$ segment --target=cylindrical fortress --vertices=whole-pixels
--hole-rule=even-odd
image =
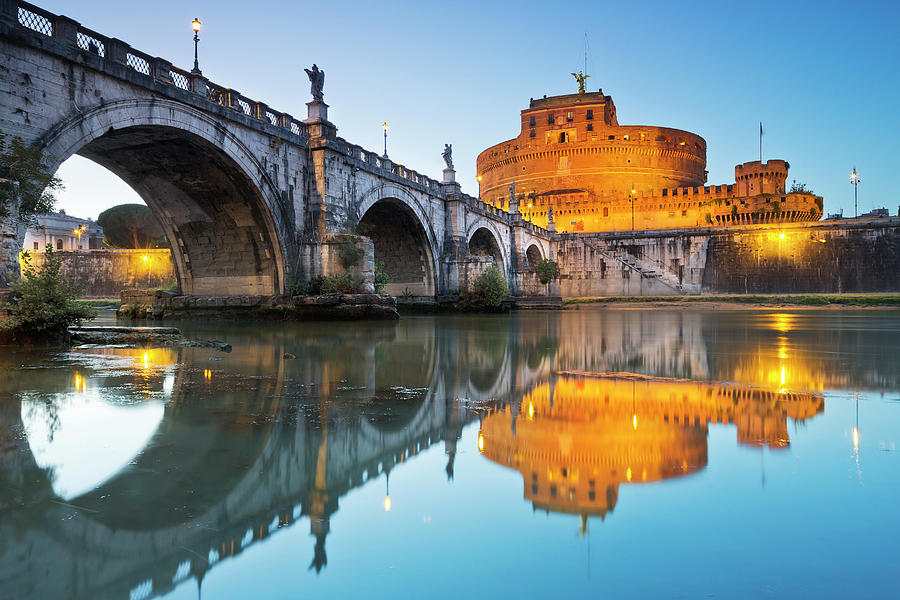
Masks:
[[[510,211],[510,192],[512,183],[517,202],[516,209],[526,221],[562,232],[581,232],[742,225],[819,220],[822,215],[822,198],[804,190],[785,191],[789,163],[783,160],[754,161],[735,166],[735,184],[706,186],[706,141],[692,132],[657,126],[619,126],[612,98],[600,92],[580,93],[531,100],[529,107],[521,112],[521,131],[518,137],[485,149],[477,158],[477,171],[482,201]]]
[[[507,207],[509,185],[515,180],[517,193],[527,196],[547,194],[556,190],[577,191],[591,196],[631,191],[644,192],[655,189],[704,185],[706,178],[706,144],[703,138],[687,131],[657,126],[619,126],[612,98],[601,91],[531,100],[530,107],[521,113],[521,132],[518,137],[488,148],[479,155],[477,161],[481,199]]]

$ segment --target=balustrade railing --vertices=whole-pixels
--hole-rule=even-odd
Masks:
[[[158,81],[186,91],[203,95],[209,100],[255,119],[286,130],[295,135],[305,137],[307,132],[304,124],[285,113],[276,112],[262,103],[243,96],[235,91],[210,82],[203,76],[174,66],[163,59],[152,56],[132,48],[123,42],[99,34],[66,17],[54,14],[30,3],[20,1],[15,3],[15,16],[20,26],[79,48],[83,51],[122,65],[136,72]]]

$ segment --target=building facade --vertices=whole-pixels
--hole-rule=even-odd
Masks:
[[[24,244],[24,250],[32,251],[42,251],[47,245],[51,245],[55,250],[95,250],[104,249],[103,240],[103,229],[97,223],[90,219],[83,219],[67,215],[64,209],[58,212],[37,216],[37,226],[27,228]]]
[[[507,210],[518,210],[524,218],[540,226],[565,232],[578,231],[592,232],[739,225],[759,223],[814,221],[822,217],[822,198],[806,192],[792,193],[785,188],[789,165],[785,160],[754,161],[735,166],[735,183],[707,186],[706,141],[694,133],[667,127],[619,125],[613,99],[601,91],[531,99],[528,109],[522,111],[520,136],[485,149],[476,159],[481,200]],[[511,185],[517,206],[510,206]]]

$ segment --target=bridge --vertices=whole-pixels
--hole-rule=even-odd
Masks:
[[[18,0],[0,0],[0,49],[3,57],[0,92],[0,132],[42,149],[52,170],[74,154],[89,158],[115,173],[138,193],[160,221],[169,240],[181,290],[186,295],[241,296],[274,296],[287,294],[292,283],[342,271],[336,255],[348,241],[362,249],[366,258],[359,272],[370,281],[374,264],[383,262],[390,279],[386,292],[429,298],[458,293],[489,264],[496,264],[506,275],[514,296],[534,287],[533,262],[551,254],[550,232],[462,193],[451,167],[439,181],[340,138],[320,95],[307,104],[307,119],[297,118],[207,79],[201,72],[182,70],[163,58],[137,50],[121,40],[91,30],[75,21]]]

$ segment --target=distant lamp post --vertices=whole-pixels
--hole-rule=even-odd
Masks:
[[[387,149],[387,134],[389,126],[385,121],[382,125],[383,130],[384,134],[384,152],[383,156],[384,158],[388,158]]]
[[[148,288],[150,286],[151,272],[152,266],[150,262],[149,256],[145,255],[142,256],[142,261],[146,263],[147,263],[148,270],[147,279],[147,284]]]
[[[858,217],[858,184],[860,180],[854,165],[853,171],[850,177],[850,182],[854,187],[854,201],[855,217]]]
[[[201,23],[197,17],[191,23],[194,34],[193,38],[195,45],[195,56],[193,68],[191,73],[198,74],[202,74],[199,68],[198,59],[198,54],[199,32],[201,27]]]
[[[636,195],[636,190],[632,189],[629,195],[629,199],[631,206],[632,220],[631,218],[632,224],[631,228],[633,232],[635,230],[634,207],[634,203]]]

